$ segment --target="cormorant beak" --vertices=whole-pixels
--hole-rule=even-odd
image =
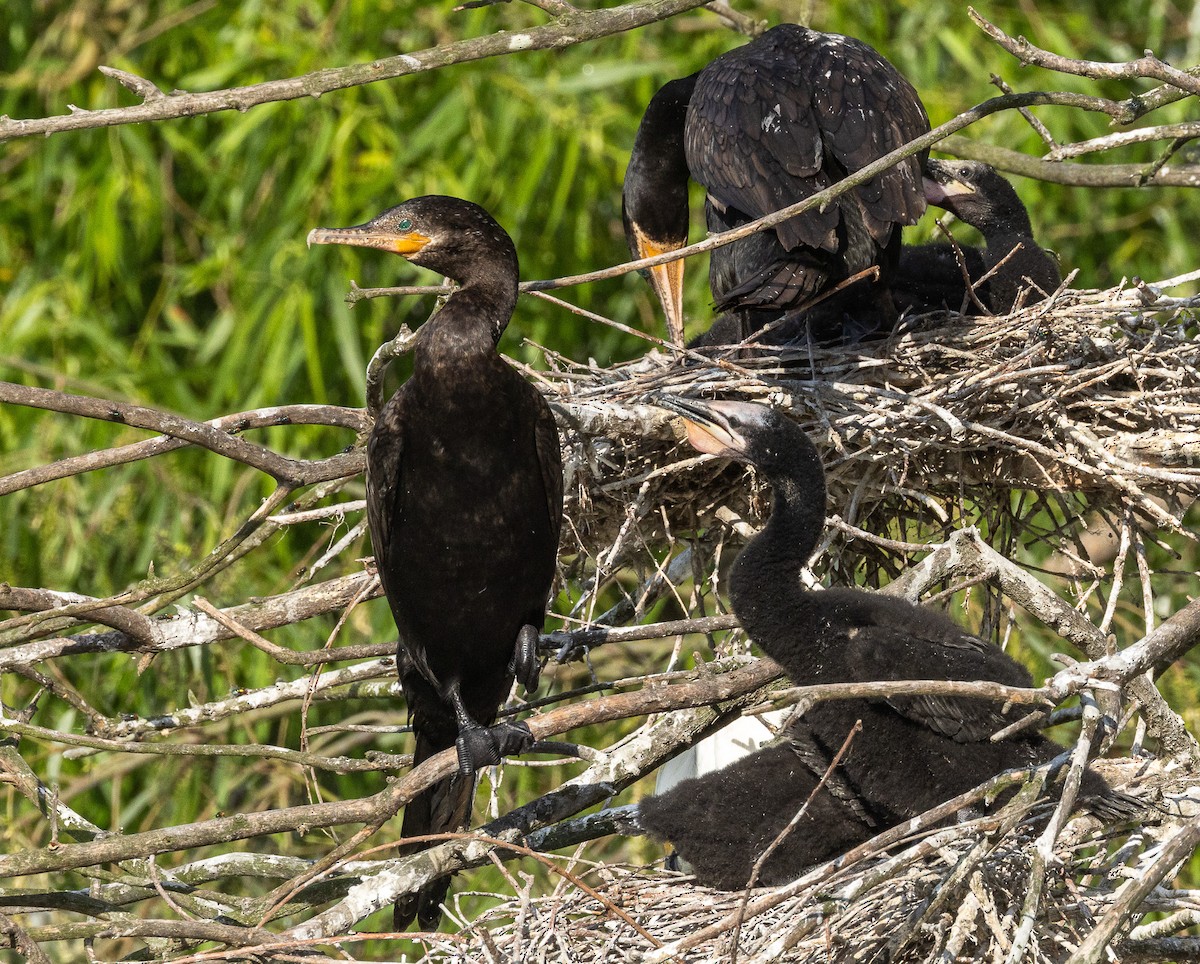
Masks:
[[[951,178],[944,183],[924,175],[922,180],[925,198],[928,203],[940,206],[952,197],[959,197],[976,193],[975,188],[959,179]]]
[[[679,259],[648,268],[649,281],[664,310],[670,341],[679,346],[684,346],[684,324],[682,298],[685,259]],[[659,242],[651,240],[634,224],[633,229],[639,258],[649,258],[679,249],[683,245],[672,242]]]
[[[414,230],[401,233],[384,228],[373,221],[360,225],[341,229],[316,228],[310,231],[307,237],[307,244],[340,244],[373,248],[397,253],[406,258],[418,252],[430,242],[430,238]]]
[[[689,442],[694,448],[703,453],[734,458],[743,458],[749,446],[748,440],[734,428],[722,409],[735,406],[739,408],[748,404],[739,402],[704,401],[690,398],[686,399],[675,396],[663,395],[658,398],[656,404],[681,416],[684,421]]]

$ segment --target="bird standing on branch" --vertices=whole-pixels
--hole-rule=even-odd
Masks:
[[[553,578],[562,517],[561,455],[555,421],[546,400],[499,355],[496,348],[517,301],[518,258],[510,237],[482,207],[454,197],[426,196],[410,200],[357,227],[312,230],[308,243],[355,245],[389,251],[455,280],[460,286],[417,334],[412,374],[380,411],[367,444],[367,512],[377,568],[399,632],[398,667],[416,739],[414,766],[452,745],[458,748],[459,772],[425,791],[406,805],[402,832],[405,837],[461,830],[469,824],[477,769],[532,746],[525,724],[493,724],[516,678],[531,692],[539,682],[537,645]],[[417,916],[425,929],[438,926],[448,877],[395,904],[395,925],[402,930]]]

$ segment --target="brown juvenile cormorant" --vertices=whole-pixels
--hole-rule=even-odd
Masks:
[[[926,161],[924,182],[927,201],[945,209],[982,233],[986,248],[960,245],[968,273],[974,282],[993,271],[988,280],[974,285],[977,300],[992,314],[1007,314],[1014,309],[1023,290],[1029,305],[1043,300],[1060,286],[1061,274],[1055,258],[1039,246],[1033,234],[1028,212],[1011,184],[990,165],[969,161],[930,160]],[[969,296],[963,274],[952,246],[946,242],[903,247],[893,295],[899,307],[915,312],[948,308],[974,316],[982,312]]]
[[[518,258],[510,237],[482,207],[455,197],[429,196],[412,199],[355,228],[313,230],[308,243],[340,243],[388,250],[457,281],[460,286],[417,334],[412,374],[380,411],[367,445],[368,520],[378,571],[399,631],[398,667],[415,735],[414,765],[457,744],[460,770],[406,805],[402,833],[405,837],[463,829],[469,822],[477,769],[530,745],[529,729],[519,724],[492,724],[516,677],[531,692],[538,684],[537,644],[554,573],[562,510],[562,477],[558,435],[551,411],[541,394],[502,359],[496,349],[517,301]],[[436,927],[448,878],[395,905],[395,924],[402,930],[417,914],[423,927]]]
[[[826,492],[822,467],[814,446],[799,427],[772,408],[748,403],[666,399],[662,403],[685,417],[690,441],[699,450],[753,464],[773,488],[772,513],[766,526],[742,551],[729,574],[730,602],[748,636],[781,665],[797,684],[905,679],[989,680],[1013,686],[1030,686],[1029,672],[1000,649],[966,632],[941,613],[890,596],[853,589],[805,590],[799,577],[824,527]],[[811,738],[822,760],[831,760],[858,719],[864,725],[839,769],[851,796],[879,829],[894,826],[1008,769],[1045,763],[1063,749],[1036,731],[994,744],[988,737],[1027,713],[1017,709],[1007,715],[996,702],[965,697],[899,696],[887,699],[824,701],[806,713],[796,733]],[[742,868],[745,859],[733,851],[747,840],[739,812],[724,809],[697,829],[676,815],[696,821],[694,800],[734,799],[736,780],[752,779],[762,786],[779,779],[776,791],[753,793],[772,825],[784,825],[803,803],[820,767],[773,769],[788,757],[778,747],[770,758],[759,753],[745,759],[731,775],[711,774],[704,789],[685,783],[661,801],[643,803],[646,828],[670,841],[694,864],[693,851],[709,862],[701,880],[720,881],[725,867]],[[841,796],[793,832],[817,837],[809,842],[795,841],[790,861],[777,857],[777,873],[786,877],[831,854],[823,836],[850,838],[867,831]],[[1084,790],[1102,794],[1106,788],[1101,779],[1089,773]],[[719,834],[722,821],[730,827],[727,845]]]
[[[714,60],[695,75],[668,83],[652,99],[641,122],[624,181],[623,213],[630,250],[637,258],[677,249],[687,244],[687,174],[706,188],[706,222],[710,232],[725,231],[810,197],[930,129],[917,92],[875,49],[856,39],[784,23]],[[919,157],[910,158],[841,196],[825,210],[816,209],[711,252],[710,284],[718,311],[734,313],[736,331],[747,335],[860,271],[879,265],[881,281],[856,283],[811,318],[818,338],[842,338],[844,322],[851,335],[893,324],[896,313],[887,288],[899,254],[901,226],[914,223],[925,210]],[[652,283],[663,304],[672,338],[682,342],[682,264],[652,272]]]

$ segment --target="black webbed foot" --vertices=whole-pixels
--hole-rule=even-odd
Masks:
[[[536,627],[530,624],[524,624],[518,634],[512,659],[509,664],[509,670],[522,685],[526,693],[532,694],[538,689],[540,674],[540,663],[538,655],[538,648],[540,635]]]
[[[471,777],[478,770],[484,767],[498,764],[503,756],[527,752],[534,744],[533,736],[525,723],[506,723],[485,727],[476,724],[461,727],[456,741],[459,764],[459,773],[464,777]]]

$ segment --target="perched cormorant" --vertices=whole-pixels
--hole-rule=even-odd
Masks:
[[[772,514],[766,526],[740,553],[729,576],[730,601],[746,633],[799,684],[885,680],[989,680],[1013,686],[1030,686],[1029,672],[1000,649],[966,632],[941,613],[889,596],[845,587],[813,592],[804,588],[799,577],[824,527],[826,493],[823,470],[814,446],[796,424],[769,407],[741,402],[664,399],[662,404],[685,416],[690,442],[699,450],[753,464],[772,486]],[[1007,714],[993,701],[965,697],[899,696],[886,699],[828,701],[808,711],[792,736],[806,736],[819,751],[817,766],[796,767],[779,747],[745,758],[727,775],[711,774],[703,787],[686,782],[662,800],[643,802],[643,827],[668,840],[695,866],[702,882],[720,884],[731,867],[734,879],[746,860],[734,851],[747,843],[741,812],[724,808],[696,827],[696,800],[742,799],[739,780],[753,780],[753,817],[781,827],[803,804],[826,760],[832,759],[858,719],[864,725],[838,769],[851,798],[879,829],[896,825],[1008,769],[1045,763],[1063,750],[1036,731],[994,744],[988,737],[1029,712],[1020,708]],[[815,838],[791,843],[790,857],[776,857],[776,871],[786,878],[838,851],[825,846],[825,837],[850,840],[866,831],[845,797],[839,795],[792,832]],[[1089,773],[1086,791],[1104,793],[1103,780]]]
[[[457,281],[460,287],[418,332],[412,374],[380,411],[367,445],[367,508],[377,568],[399,631],[398,667],[415,735],[414,765],[457,744],[460,770],[406,805],[402,833],[405,837],[463,829],[469,822],[477,769],[530,745],[529,730],[521,724],[492,724],[516,677],[530,692],[538,687],[539,667],[536,648],[554,573],[562,511],[561,455],[555,422],[544,397],[497,354],[497,345],[517,301],[518,259],[508,234],[478,205],[452,197],[426,196],[408,201],[357,227],[311,231],[308,243],[340,243],[388,250]],[[402,930],[417,915],[423,927],[436,927],[448,877],[395,905],[395,925]]]
[[[1036,242],[1027,210],[1010,183],[988,164],[969,161],[927,160],[924,180],[926,200],[954,214],[963,222],[979,230],[987,247],[959,246],[973,283],[995,270],[987,280],[975,285],[975,295],[991,314],[1007,314],[1015,308],[1021,292],[1026,291],[1026,303],[1033,304],[1043,300],[1060,286],[1061,276],[1057,261]],[[903,247],[892,295],[900,307],[916,312],[946,308],[972,315],[981,314],[980,308],[968,296],[966,283],[953,247],[948,242]]]
[[[786,23],[717,58],[696,74],[666,84],[652,99],[641,122],[624,180],[623,213],[630,250],[637,258],[674,250],[687,244],[687,174],[706,188],[706,221],[710,233],[728,230],[807,198],[929,130],[929,122],[916,91],[876,50],[856,39]],[[890,326],[897,316],[887,288],[899,254],[901,226],[914,223],[925,210],[919,157],[911,157],[847,193],[823,210],[818,208],[711,252],[710,284],[718,311],[734,313],[740,334],[748,335],[860,271],[879,265],[880,281],[856,283],[816,311],[810,321],[821,340]],[[651,280],[664,308],[672,339],[682,343],[682,261],[652,271]]]

